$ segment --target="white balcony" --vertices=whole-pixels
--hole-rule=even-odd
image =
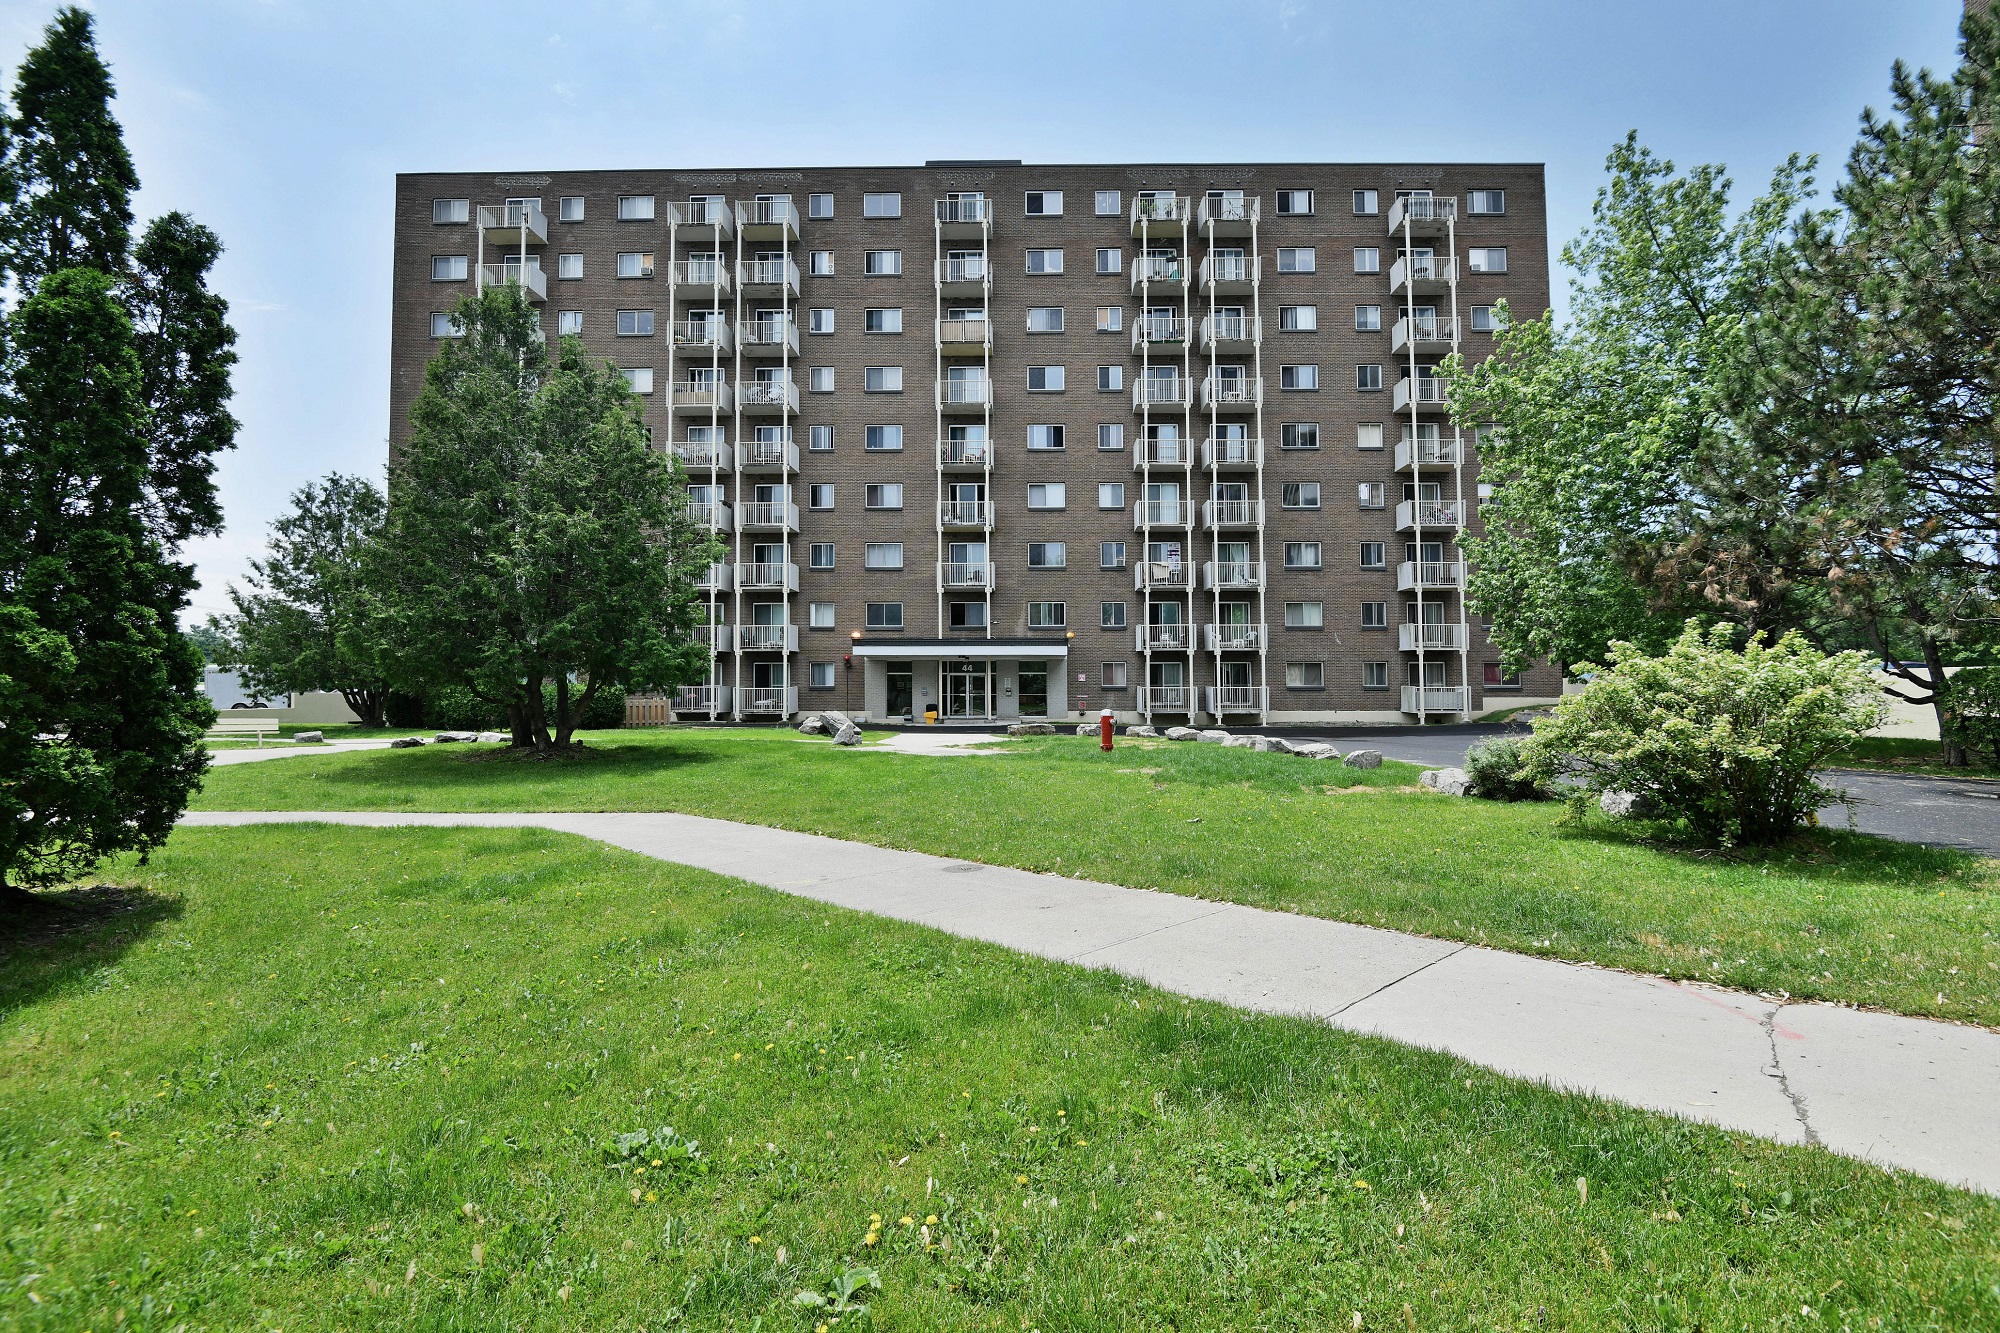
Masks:
[[[1264,565],[1260,562],[1203,562],[1203,584],[1209,590],[1252,590],[1262,587],[1264,583]]]
[[[675,693],[672,705],[673,711],[678,714],[704,714],[715,715],[730,712],[731,692],[730,687],[717,685],[697,686],[682,686]]]
[[[673,445],[675,455],[686,470],[703,470],[726,471],[732,468],[731,450],[727,444],[706,442],[678,442]]]
[[[789,624],[747,624],[737,626],[739,649],[746,652],[765,651],[792,652],[797,650],[797,627]]]
[[[735,647],[734,627],[724,624],[698,624],[693,628],[692,635],[694,641],[704,646],[711,655],[733,652]]]
[[[1263,466],[1263,450],[1261,438],[1207,438],[1201,444],[1201,465],[1205,468],[1254,468]]]
[[[1225,316],[1205,316],[1201,322],[1201,345],[1205,352],[1249,352],[1261,342],[1261,319],[1253,316]]]
[[[798,356],[800,346],[798,325],[790,318],[745,319],[739,323],[738,339],[744,355],[748,357]]]
[[[733,211],[724,199],[696,199],[668,204],[668,219],[677,230],[693,232],[698,236],[712,236],[717,242],[730,238],[733,233]]]
[[[797,686],[767,687],[753,686],[740,689],[741,711],[746,714],[789,716],[797,711]]]
[[[801,463],[797,445],[788,439],[765,440],[753,439],[739,442],[738,453],[741,467],[744,471],[767,472],[797,472]]]
[[[714,356],[728,356],[731,350],[732,342],[728,325],[720,319],[676,320],[671,327],[676,348],[685,351],[707,352]]]
[[[729,414],[732,402],[730,388],[727,384],[698,381],[692,383],[684,381],[671,385],[671,409],[677,413],[700,414]]]
[[[1186,651],[1191,643],[1191,626],[1185,623],[1142,624],[1135,627],[1135,649],[1140,652],[1153,651]]]
[[[799,568],[795,563],[785,562],[739,564],[735,566],[737,587],[743,591],[764,591],[798,592],[799,588]]]
[[[990,382],[984,378],[967,380],[954,379],[938,382],[936,386],[937,403],[941,410],[962,412],[982,409],[988,405],[991,397]]]
[[[719,300],[731,292],[727,267],[722,261],[713,259],[674,261],[670,266],[671,278],[678,295],[684,299],[705,298]]]
[[[738,508],[738,522],[744,530],[757,529],[776,530],[797,533],[799,524],[799,512],[796,505],[786,502],[754,501],[741,504]]]
[[[935,322],[938,350],[945,356],[983,356],[990,353],[992,343],[990,321],[983,319],[941,319]]]
[[[1460,528],[1460,505],[1456,502],[1441,502],[1403,501],[1398,503],[1395,513],[1397,531],[1410,531],[1422,528]]]
[[[991,528],[994,521],[994,506],[992,501],[940,501],[938,505],[938,521],[941,528],[952,529]]]
[[[986,440],[960,440],[946,439],[938,442],[939,467],[949,470],[985,470],[993,456],[991,442]]]
[[[1444,591],[1463,587],[1465,579],[1465,565],[1461,562],[1417,562],[1405,561],[1398,564],[1397,585],[1399,591],[1438,590]]]
[[[759,199],[735,203],[736,225],[745,241],[797,243],[799,238],[799,216],[796,208],[788,199]]]
[[[983,254],[979,256],[946,259],[934,264],[934,277],[941,296],[986,299],[989,269]]]
[[[1130,290],[1135,293],[1146,292],[1156,296],[1182,293],[1187,279],[1187,261],[1181,257],[1151,256],[1138,256],[1131,261],[1130,278]]]
[[[1204,647],[1211,652],[1238,651],[1258,651],[1267,646],[1266,626],[1259,624],[1238,624],[1212,623],[1204,626]]]
[[[696,589],[706,592],[724,592],[731,588],[731,565],[721,562],[716,562],[703,567],[697,574],[695,584]]]
[[[1261,526],[1264,520],[1264,505],[1261,499],[1210,499],[1202,504],[1203,527],[1213,529]]]
[[[747,414],[762,414],[797,413],[799,404],[799,392],[796,383],[788,380],[752,380],[739,383],[737,387],[741,409]]]
[[[1133,405],[1136,412],[1149,408],[1162,409],[1186,409],[1190,404],[1190,390],[1192,381],[1179,376],[1159,377],[1141,375],[1135,380],[1133,388]]]
[[[1206,196],[1197,203],[1196,224],[1202,230],[1213,236],[1231,236],[1248,235],[1260,218],[1260,199],[1255,196]]]
[[[1189,507],[1176,500],[1140,500],[1134,504],[1134,528],[1163,527],[1179,528],[1188,526]]]
[[[1393,410],[1400,413],[1411,410],[1443,412],[1447,409],[1445,380],[1437,378],[1404,378],[1395,383],[1393,398]]]
[[[1261,380],[1245,377],[1211,375],[1202,380],[1201,405],[1219,412],[1252,412],[1262,405],[1263,396]]]
[[[1186,686],[1149,686],[1139,688],[1135,691],[1137,704],[1141,712],[1148,715],[1155,713],[1184,714],[1190,713],[1194,692]]]
[[[547,296],[546,277],[538,265],[498,264],[481,265],[481,286],[488,287],[515,285],[521,287],[529,302],[537,305],[545,303]]]
[[[1457,466],[1461,461],[1461,450],[1457,440],[1429,437],[1412,440],[1406,439],[1398,443],[1394,452],[1394,466],[1397,471],[1430,468],[1448,468]]]
[[[1407,685],[1402,688],[1401,712],[1410,713],[1465,713],[1467,706],[1467,692],[1464,686],[1430,686],[1420,687]]]
[[[1399,649],[1404,652],[1427,651],[1456,651],[1466,646],[1465,626],[1455,624],[1414,624],[1406,623],[1399,626]]]
[[[1416,294],[1435,294],[1448,290],[1454,280],[1455,264],[1451,259],[1432,256],[1407,256],[1395,259],[1390,272],[1390,287],[1392,294],[1404,296]]]
[[[1193,566],[1186,562],[1159,562],[1142,560],[1134,565],[1134,591],[1188,591],[1193,584]]]
[[[1205,711],[1218,716],[1231,713],[1262,713],[1268,710],[1268,688],[1259,686],[1211,686],[1203,690]]]
[[[937,567],[937,582],[939,591],[964,590],[991,590],[996,583],[995,566],[990,562],[938,562]]]
[[[1406,316],[1397,320],[1392,330],[1392,353],[1404,353],[1413,347],[1418,353],[1441,353],[1450,351],[1457,339],[1457,321],[1450,317],[1412,317]]]
[[[1457,198],[1434,196],[1401,196],[1394,200],[1387,216],[1387,232],[1393,236],[1410,234],[1428,236],[1443,234],[1456,217]]]
[[[477,221],[486,245],[518,249],[524,243],[530,246],[547,245],[547,220],[538,203],[511,203],[499,206],[481,206],[477,208]]]
[[[710,501],[706,502],[691,500],[686,503],[691,521],[716,533],[727,533],[732,531],[732,511],[728,505],[720,501]]]
[[[789,294],[795,297],[799,291],[799,271],[795,262],[789,258],[742,261],[738,267],[738,280],[745,295],[770,296]]]
[[[991,223],[991,201],[982,196],[953,195],[934,200],[934,216],[938,234],[947,239],[982,239]]]
[[[1218,295],[1246,295],[1255,290],[1261,278],[1261,256],[1210,255],[1201,261],[1199,275],[1202,291]]]
[[[1146,440],[1142,438],[1134,441],[1132,471],[1140,472],[1148,468],[1183,470],[1192,465],[1194,454],[1193,444],[1177,435]]]
[[[1157,357],[1164,354],[1178,358],[1187,340],[1187,321],[1177,316],[1142,315],[1135,319],[1130,333],[1133,354]]]
[[[1148,197],[1134,197],[1129,209],[1130,233],[1133,237],[1157,237],[1176,236],[1184,233],[1192,211],[1190,199],[1184,196]]]

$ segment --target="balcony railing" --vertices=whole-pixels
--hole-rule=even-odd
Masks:
[[[1140,500],[1134,504],[1134,527],[1164,526],[1181,527],[1187,525],[1187,509],[1177,500]]]
[[[1264,580],[1264,565],[1260,562],[1205,562],[1203,566],[1205,586],[1212,590],[1248,590],[1262,587]]]
[[[1203,467],[1261,467],[1263,454],[1261,438],[1226,437],[1205,439],[1201,447],[1201,461]]]
[[[737,224],[748,239],[754,229],[767,236],[774,231],[796,237],[799,230],[799,215],[796,208],[788,199],[758,199],[735,204]]]
[[[1456,198],[1435,196],[1403,196],[1395,199],[1387,216],[1387,229],[1391,234],[1403,231],[1406,220],[1415,228],[1428,230],[1440,227],[1456,218]]]
[[[1450,317],[1412,317],[1406,316],[1397,320],[1392,331],[1392,352],[1402,352],[1413,345],[1419,350],[1442,350],[1456,341],[1457,321]]]
[[[1455,624],[1406,624],[1399,626],[1399,647],[1401,651],[1457,651],[1466,645],[1465,627]]]
[[[1396,510],[1397,531],[1419,528],[1461,528],[1459,503],[1455,502],[1402,501],[1398,503]]]
[[[675,444],[674,451],[684,468],[691,470],[728,470],[732,467],[730,447],[726,444],[705,442],[680,442]]]
[[[1171,437],[1138,440],[1134,442],[1133,457],[1133,469],[1136,473],[1147,467],[1177,469],[1184,469],[1192,463],[1195,454],[1191,444],[1177,434]]]
[[[973,408],[986,406],[990,399],[990,382],[984,378],[967,380],[953,379],[939,382],[936,386],[938,405],[943,408]]]
[[[796,564],[788,562],[740,563],[735,568],[738,587],[745,591],[779,591],[796,592],[799,588],[799,570]]]
[[[1185,262],[1181,257],[1141,256],[1133,258],[1130,273],[1130,289],[1135,292],[1146,286],[1177,288],[1184,283],[1186,278]]]
[[[1185,344],[1187,337],[1187,323],[1183,318],[1153,315],[1141,315],[1132,326],[1131,343],[1134,354],[1143,354],[1148,348],[1177,350]]]
[[[1257,651],[1266,645],[1265,625],[1260,624],[1212,623],[1204,626],[1205,647],[1209,651]]]
[[[728,202],[720,199],[697,199],[678,202],[670,206],[669,215],[678,227],[712,230],[718,240],[728,237],[732,231],[732,213]]]
[[[937,278],[942,285],[960,287],[985,284],[988,267],[983,257],[948,258],[936,266]]]
[[[1247,230],[1249,225],[1260,219],[1260,200],[1256,197],[1221,196],[1203,198],[1198,202],[1196,218],[1197,225],[1203,228],[1213,227],[1220,231]]]
[[[1461,562],[1447,562],[1429,561],[1421,562],[1403,561],[1398,566],[1397,586],[1399,591],[1414,591],[1422,589],[1450,590],[1462,587],[1465,579],[1465,565]]]
[[[1203,503],[1203,523],[1205,527],[1212,528],[1255,526],[1261,525],[1264,519],[1263,501],[1256,499],[1211,499]]]
[[[742,651],[776,651],[791,652],[797,649],[796,627],[789,624],[746,624],[737,627],[739,632],[738,642]]]
[[[729,280],[727,268],[721,260],[677,260],[671,265],[672,279],[676,286],[712,290],[717,297],[729,292]]]
[[[799,287],[799,271],[795,262],[787,258],[742,261],[739,267],[739,281],[746,292],[754,288],[763,291],[785,290],[796,294]]]
[[[798,410],[798,389],[796,383],[786,380],[768,381],[743,381],[737,386],[741,405],[745,410],[783,410],[793,412]]]
[[[1189,646],[1191,635],[1190,625],[1183,623],[1166,624],[1143,624],[1135,627],[1135,647],[1137,651],[1185,651]]]
[[[1431,437],[1412,440],[1406,439],[1397,444],[1394,454],[1394,465],[1397,471],[1409,470],[1413,467],[1455,467],[1461,460],[1459,443],[1454,440]]]
[[[1261,277],[1261,256],[1235,255],[1211,255],[1200,261],[1199,276],[1203,287],[1217,290],[1246,289],[1256,285]]]
[[[940,466],[948,468],[984,468],[991,458],[991,443],[986,440],[963,440],[945,439],[938,443]]]
[[[726,563],[718,562],[707,565],[696,574],[695,587],[703,592],[717,592],[730,590],[731,584],[731,566]]]
[[[728,384],[705,381],[683,382],[672,385],[671,400],[674,411],[728,413],[731,409],[731,394]]]
[[[477,222],[488,244],[504,246],[520,246],[525,231],[526,244],[533,246],[547,245],[547,218],[537,203],[510,203],[496,207],[480,206],[477,210]]]
[[[1186,562],[1142,561],[1134,565],[1134,591],[1182,591],[1191,588],[1193,579],[1193,567]]]
[[[738,521],[745,528],[781,528],[795,533],[798,529],[799,520],[797,505],[785,502],[752,501],[739,505]]]
[[[1257,317],[1235,315],[1205,316],[1201,324],[1201,339],[1205,351],[1225,346],[1242,347],[1254,346],[1261,342],[1261,319]]]
[[[1445,712],[1465,712],[1467,708],[1467,692],[1464,686],[1407,686],[1402,687],[1402,712],[1409,713]]]
[[[1455,270],[1454,260],[1432,256],[1405,256],[1396,260],[1391,268],[1390,285],[1392,293],[1441,290],[1451,284]]]
[[[740,690],[742,712],[751,714],[788,716],[797,711],[797,686],[768,687],[752,686]]]
[[[1262,713],[1268,709],[1268,688],[1259,686],[1230,685],[1207,687],[1203,691],[1206,711],[1219,715],[1227,713]]]
[[[1413,405],[1419,408],[1442,410],[1447,404],[1446,381],[1439,378],[1406,378],[1396,381],[1393,397],[1393,409],[1399,412],[1409,410]]]
[[[938,223],[952,225],[983,226],[990,222],[990,201],[983,197],[951,196],[935,200],[935,218]]]
[[[1189,381],[1178,376],[1170,378],[1142,376],[1135,380],[1133,391],[1133,402],[1135,410],[1151,407],[1187,407],[1189,403]]]
[[[705,501],[689,500],[686,505],[691,520],[698,525],[709,527],[718,532],[730,532],[732,515],[730,507],[725,503],[718,501]]]
[[[739,340],[746,354],[773,355],[788,351],[795,357],[799,350],[799,332],[795,321],[788,318],[742,320],[739,326]]]
[[[939,345],[946,350],[983,351],[991,348],[990,322],[984,319],[941,319],[936,322],[936,334]]]
[[[753,439],[739,444],[740,464],[747,469],[775,469],[795,472],[799,469],[800,461],[797,445],[788,439]]]
[[[697,686],[682,686],[674,694],[672,708],[677,713],[695,713],[718,714],[730,711],[731,691],[729,687],[718,685],[701,685]]]
[[[676,347],[686,349],[713,349],[720,354],[727,354],[731,346],[730,333],[727,324],[720,320],[685,320],[674,322],[671,326]]]
[[[1185,196],[1148,197],[1135,197],[1129,208],[1130,226],[1133,235],[1151,232],[1167,233],[1183,229],[1191,213],[1191,201]]]
[[[1142,713],[1161,713],[1184,714],[1190,712],[1193,692],[1187,686],[1146,686],[1136,690],[1137,702]]]
[[[491,287],[514,285],[522,287],[530,302],[536,304],[545,303],[547,292],[545,276],[538,265],[488,264],[481,267],[482,286]]]
[[[1209,376],[1202,382],[1202,405],[1220,410],[1250,410],[1262,403],[1262,380],[1246,377]]]
[[[991,590],[995,585],[995,566],[990,562],[941,562],[936,566],[939,590]]]
[[[994,508],[992,501],[940,501],[938,506],[939,524],[948,528],[984,528],[993,526]]]

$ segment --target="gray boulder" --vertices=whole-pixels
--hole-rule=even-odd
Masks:
[[[1230,733],[1220,729],[1206,729],[1198,732],[1197,737],[1199,741],[1207,743],[1224,743],[1230,739]]]
[[[1305,743],[1294,743],[1291,747],[1293,754],[1315,760],[1338,760],[1341,756],[1336,747],[1327,742],[1307,742]]]
[[[1142,725],[1127,726],[1124,734],[1129,738],[1157,738],[1161,735],[1157,729],[1149,725]]]
[[[291,739],[296,743],[319,743],[324,741],[323,731],[315,730],[295,732]]]
[[[1261,736],[1246,738],[1254,750],[1264,753],[1290,753],[1290,746],[1280,738]]]
[[[1448,767],[1424,771],[1419,778],[1419,785],[1446,795],[1462,797],[1469,794],[1471,783],[1470,775],[1463,768]]]
[[[861,731],[849,720],[843,719],[842,725],[833,733],[833,743],[842,746],[857,746],[861,739]]]
[[[1055,725],[1044,722],[1025,722],[1009,725],[1008,734],[1013,737],[1052,735],[1056,734]]]
[[[843,726],[859,726],[846,713],[836,710],[826,710],[815,715],[827,734],[835,734]]]
[[[416,748],[427,744],[421,737],[403,737],[389,741],[389,748]]]
[[[826,729],[823,719],[820,714],[809,714],[802,719],[798,726],[798,732],[807,735],[818,735],[823,733]]]
[[[1168,727],[1163,734],[1165,738],[1174,741],[1191,741],[1199,739],[1199,733],[1193,729],[1185,727]]]
[[[1081,723],[1076,726],[1075,734],[1079,737],[1096,738],[1100,735],[1098,724],[1094,723]]]
[[[1605,815],[1614,819],[1635,818],[1648,818],[1656,812],[1657,804],[1651,794],[1611,790],[1601,793],[1599,801],[1600,808]]]
[[[1261,738],[1246,736],[1237,736],[1231,735],[1221,743],[1230,748],[1256,748],[1256,741]]]
[[[434,743],[463,743],[475,741],[478,733],[466,731],[447,731],[438,733],[434,739]]]
[[[478,734],[476,740],[481,743],[511,743],[511,735],[495,731],[486,731]]]
[[[1382,763],[1382,756],[1379,751],[1370,749],[1358,749],[1345,756],[1343,762],[1345,767],[1356,769],[1378,769]]]

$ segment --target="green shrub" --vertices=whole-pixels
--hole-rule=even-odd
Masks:
[[[390,691],[385,700],[385,722],[388,727],[400,729],[417,729],[425,726],[425,705],[422,696],[398,691]]]
[[[1787,836],[1819,808],[1842,797],[1816,780],[1815,772],[1881,720],[1886,711],[1867,657],[1857,652],[1826,655],[1794,631],[1770,645],[1755,637],[1739,652],[1732,648],[1736,627],[1718,624],[1706,633],[1691,620],[1672,649],[1662,657],[1647,657],[1631,643],[1614,642],[1609,669],[1583,663],[1575,669],[1590,682],[1538,721],[1527,751],[1527,774],[1544,785],[1562,777],[1573,783],[1571,815],[1577,819],[1604,790],[1649,795],[1662,818],[1684,821],[1694,835],[1710,845],[1767,844]]]
[[[482,700],[465,688],[448,686],[433,689],[424,702],[425,726],[444,730],[479,731],[507,728],[505,709],[499,705]]]
[[[1944,700],[1947,730],[1950,737],[1971,754],[1985,756],[1995,767],[2000,767],[2000,667],[1966,667],[1950,677]]]
[[[1468,750],[1463,764],[1470,778],[1470,794],[1480,798],[1510,802],[1540,800],[1546,797],[1547,791],[1540,782],[1522,772],[1527,762],[1528,738],[1515,736],[1498,736],[1482,742]]]
[[[598,730],[619,728],[624,725],[626,709],[626,691],[616,687],[606,687],[599,690],[585,709],[578,730]],[[556,691],[552,682],[544,685],[544,706],[553,728],[556,703]],[[572,684],[572,703],[576,692],[585,687]]]

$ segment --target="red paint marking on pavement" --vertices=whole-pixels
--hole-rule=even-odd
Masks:
[[[1664,979],[1663,983],[1684,994],[1692,996],[1745,1020],[1761,1026],[1765,1020],[1757,1016],[1744,1012],[1739,1008],[1704,992],[1678,982]],[[1772,1030],[1777,1036],[1787,1040],[1802,1041],[1806,1039],[1804,1035],[1781,1026],[1777,1026],[1774,1021]]]

